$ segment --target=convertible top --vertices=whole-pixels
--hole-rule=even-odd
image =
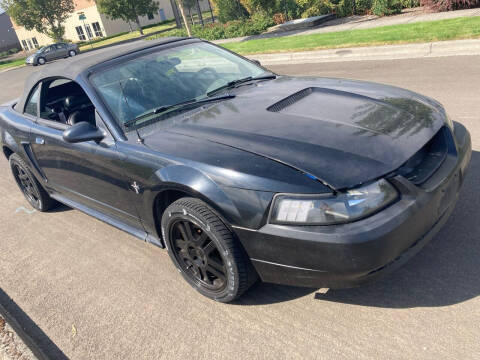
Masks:
[[[141,40],[119,45],[97,50],[79,55],[69,59],[68,61],[61,61],[55,62],[43,67],[42,70],[36,72],[29,77],[26,82],[23,94],[18,103],[19,107],[23,109],[26,100],[33,86],[43,79],[54,77],[63,77],[74,80],[81,74],[94,66],[113,59],[117,58],[139,51],[154,47],[184,40],[189,39],[184,37],[167,37],[155,40]]]

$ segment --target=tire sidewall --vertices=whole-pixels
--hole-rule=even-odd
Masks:
[[[174,204],[166,210],[162,217],[161,229],[163,238],[168,251],[169,256],[177,269],[188,283],[203,295],[217,301],[228,302],[236,298],[239,287],[239,272],[232,254],[225,246],[221,240],[221,235],[217,233],[213,226],[209,225],[207,220],[190,208],[186,206],[179,206]],[[169,235],[171,226],[179,220],[186,220],[193,223],[207,233],[210,238],[216,245],[227,269],[227,285],[225,289],[219,292],[214,292],[203,287],[190,278],[190,276],[183,271],[172,249],[172,244]]]

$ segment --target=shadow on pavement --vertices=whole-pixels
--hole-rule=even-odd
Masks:
[[[444,227],[431,242],[402,268],[380,280],[355,289],[331,290],[325,294],[315,293],[315,299],[333,302],[387,308],[439,307],[460,303],[476,297],[480,295],[480,220],[478,207],[480,203],[480,152],[472,152],[472,158],[456,209]],[[268,284],[258,284],[240,299],[239,304],[246,305],[258,305],[276,303],[292,300],[316,292],[316,290]]]
[[[58,360],[68,359],[66,356],[56,345],[18,305],[0,288],[0,313],[2,314],[18,335],[30,349],[39,360],[54,359]]]

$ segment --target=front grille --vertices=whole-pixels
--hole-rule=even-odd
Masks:
[[[450,134],[450,130],[446,127],[442,127],[434,137],[419,151],[404,164],[398,171],[399,174],[403,176],[416,185],[420,185],[426,182],[444,162],[448,153],[448,142],[451,137]]]

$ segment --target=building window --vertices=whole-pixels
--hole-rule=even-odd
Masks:
[[[154,17],[153,13],[149,13],[148,16],[148,20],[153,20],[154,18]]]
[[[31,39],[33,43],[33,44],[37,49],[39,46],[37,39],[35,37],[31,37],[33,38]]]
[[[24,40],[22,40],[22,45],[25,51],[28,51],[29,50],[27,42]]]
[[[163,8],[159,9],[160,20],[162,21],[162,22],[167,20],[166,17],[165,12]]]
[[[91,39],[93,38],[93,34],[91,28],[89,24],[85,24],[85,28],[87,33],[88,38]]]
[[[85,41],[86,39],[83,29],[81,26],[77,26],[76,29],[76,31],[80,41]]]
[[[99,22],[94,22],[96,23],[92,23],[92,26],[95,33],[95,37],[103,37],[103,35]]]
[[[29,49],[33,49],[33,47],[32,43],[30,39],[27,39],[27,42],[29,46]]]

